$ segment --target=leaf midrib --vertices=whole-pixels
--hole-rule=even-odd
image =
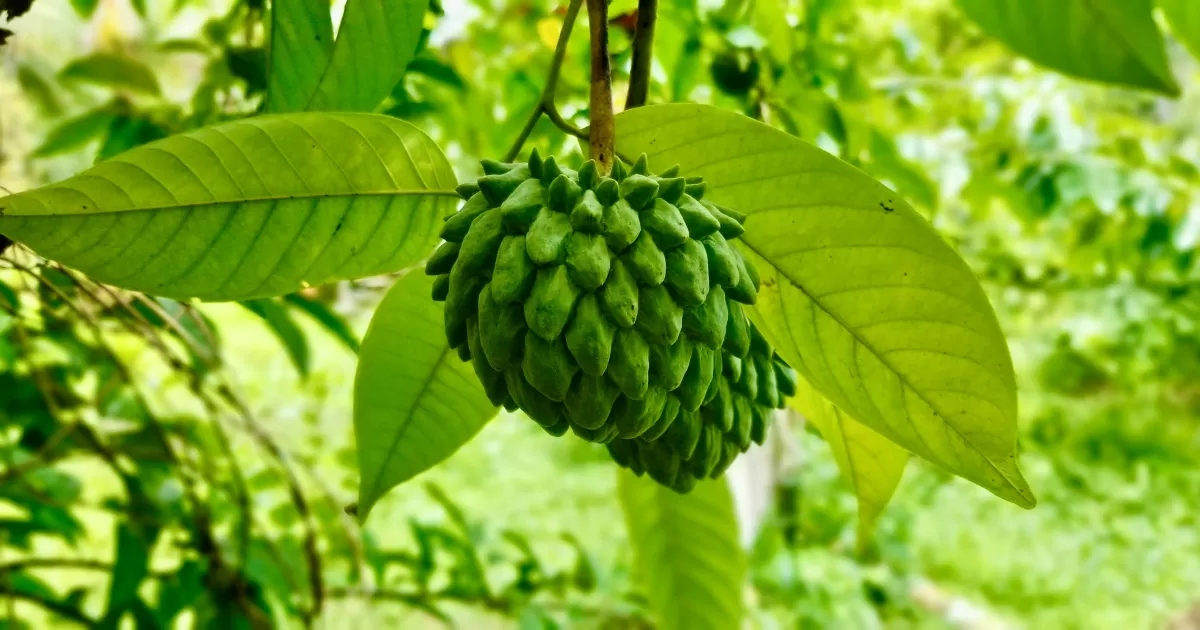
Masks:
[[[188,208],[234,204],[294,200],[319,199],[325,198],[334,199],[361,197],[392,196],[438,196],[460,198],[459,194],[453,190],[428,189],[418,190],[365,191],[339,193],[308,193],[304,194],[256,196],[233,199],[215,200],[142,207],[134,207],[121,210],[106,210],[91,212],[49,213],[43,214],[6,214],[6,206],[0,206],[0,218],[9,217],[13,218],[20,217],[27,218],[77,216],[96,216],[134,212],[174,210]],[[15,197],[25,193],[18,193]]]
[[[379,489],[380,482],[392,459],[402,438],[412,424],[413,418],[422,400],[429,392],[441,368],[446,363],[446,358],[450,353],[450,348],[442,348],[436,361],[425,378],[413,399],[413,403],[392,440],[388,448],[387,454],[378,472],[370,485],[373,495],[380,496]]]
[[[1006,481],[1013,491],[1028,502],[1030,499],[1007,475],[964,434],[958,428],[948,421],[945,413],[918,389],[910,383],[906,376],[896,368],[868,342],[864,339],[840,317],[832,312],[821,303],[794,278],[781,268],[773,266],[780,275],[785,278],[816,306],[850,334],[853,339],[872,354],[884,367],[897,376],[901,383],[938,414],[942,419],[942,424],[955,432],[967,444],[978,453],[987,464]],[[770,260],[744,237],[738,241],[764,260]]]

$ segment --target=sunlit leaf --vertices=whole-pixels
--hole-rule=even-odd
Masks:
[[[469,363],[464,363],[446,343],[441,305],[430,298],[433,280],[418,270],[408,273],[388,293],[376,311],[361,345],[354,392],[354,425],[359,454],[360,481],[358,519],[364,520],[377,500],[390,489],[446,459],[470,439],[496,414]]]
[[[142,62],[130,57],[114,53],[96,53],[71,61],[59,74],[60,80],[89,83],[117,89],[126,89],[156,96],[160,91],[158,82],[152,71]]]
[[[989,35],[1003,42],[1016,53],[1057,71],[1087,79],[1150,89],[1174,96],[1179,95],[1179,87],[1171,73],[1161,37],[1152,15],[1153,0],[957,0],[963,11]]]
[[[766,47],[777,63],[784,65],[790,63],[792,52],[792,28],[788,22],[786,3],[778,0],[754,0],[754,22],[755,30],[765,39]]]
[[[1194,56],[1200,59],[1200,4],[1192,0],[1158,0],[1158,4],[1170,22],[1172,32],[1187,46]]]
[[[987,297],[967,265],[913,209],[880,183],[810,144],[740,115],[701,105],[663,105],[626,111],[617,118],[617,149],[628,156],[647,152],[653,165],[681,164],[683,174],[704,176],[709,183],[709,199],[749,214],[740,248],[761,272],[762,286],[751,316],[781,356],[824,396],[845,412],[901,446],[1023,507],[1035,505],[1033,495],[1016,465],[1017,403],[1015,379],[1007,345]]]
[[[903,475],[910,454],[888,439],[850,417],[818,393],[804,381],[799,381],[796,397],[789,399],[789,404],[804,415],[818,430],[829,445],[840,470],[855,492],[859,505],[858,546],[863,548],[870,540],[876,521],[890,500]]]
[[[271,31],[266,112],[302,112],[315,91],[328,64],[333,50],[334,37],[328,0],[274,0],[271,9]]]
[[[310,111],[373,111],[401,78],[414,55],[424,25],[423,21],[428,4],[428,0],[391,0],[385,3],[374,0],[348,0],[330,62],[306,108]]]
[[[744,610],[742,591],[746,565],[738,538],[738,527],[731,494],[725,479],[701,481],[689,494],[681,495],[645,477],[637,477],[625,469],[620,469],[618,481],[618,491],[630,540],[637,582],[647,598],[661,630],[724,630],[740,627]]]
[[[395,271],[425,257],[436,243],[442,217],[454,209],[455,176],[441,150],[423,133],[401,120],[366,114],[290,114],[255,118],[208,127],[146,145],[113,158],[62,182],[0,199],[0,232],[46,257],[79,269],[100,282],[169,297],[220,300],[248,299],[290,293],[304,286]]]

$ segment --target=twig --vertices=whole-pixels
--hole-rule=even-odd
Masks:
[[[658,0],[638,0],[638,18],[632,48],[631,76],[624,109],[631,109],[645,105],[648,96],[653,58],[653,44],[658,7]]]
[[[311,594],[313,601],[312,609],[305,615],[309,622],[319,614],[323,606],[324,590],[321,562],[316,540],[316,524],[307,499],[303,493],[298,479],[286,453],[254,419],[248,407],[237,397],[229,386],[223,383],[218,387],[218,391],[225,400],[239,410],[246,430],[257,443],[277,460],[286,477],[292,502],[305,525],[305,555],[308,568]]]
[[[77,569],[110,572],[114,569],[114,565],[109,562],[99,560],[79,558],[60,558],[38,557],[24,559],[3,564],[0,564],[0,574],[32,569]],[[149,576],[158,579],[171,579],[177,574],[173,571],[150,571]]]
[[[566,12],[545,86],[537,104],[505,158],[506,163],[515,160],[521,149],[543,114],[548,115],[552,122],[565,132],[582,139],[587,139],[588,133],[579,129],[562,118],[554,103],[554,98],[559,77],[570,37],[579,12],[584,0],[571,0]]]
[[[590,115],[589,142],[589,156],[597,162],[601,174],[606,175],[611,172],[614,156],[615,125],[612,100],[611,62],[608,50],[608,37],[607,0],[587,0],[591,41]]]
[[[15,599],[20,599],[37,605],[65,619],[72,621],[89,628],[95,628],[99,626],[97,621],[87,616],[77,609],[65,603],[44,599],[32,593],[18,591],[5,584],[0,584],[0,595]]]
[[[60,457],[55,457],[53,453],[57,446],[77,428],[77,422],[62,423],[55,433],[51,435],[31,458],[20,464],[11,465],[0,474],[0,485],[14,478],[22,476],[37,469],[54,463]]]

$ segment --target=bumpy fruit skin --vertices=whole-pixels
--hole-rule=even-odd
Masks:
[[[771,411],[796,392],[797,378],[741,310],[756,300],[759,282],[753,263],[731,244],[743,233],[747,216],[704,200],[706,186],[702,179],[680,177],[676,166],[658,176],[652,175],[644,156],[631,166],[616,164],[612,177],[599,176],[595,163],[588,162],[577,172],[535,154],[525,163],[483,162],[485,174],[476,184],[459,187],[467,203],[446,221],[444,243],[429,260],[425,272],[437,276],[432,298],[445,302],[445,329],[450,346],[472,365],[493,404],[521,410],[554,437],[570,431],[586,440],[606,445],[616,463],[684,494],[700,479],[720,477],[740,452],[764,440]]]

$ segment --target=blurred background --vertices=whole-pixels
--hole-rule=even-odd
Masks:
[[[989,292],[1014,356],[1020,390],[1022,465],[1041,503],[1028,512],[914,460],[866,551],[855,550],[856,501],[823,442],[794,415],[739,467],[738,498],[752,516],[742,523],[750,560],[748,628],[1108,628],[1200,629],[1200,241],[1200,69],[1179,40],[1166,41],[1182,96],[1176,99],[1069,78],[1024,61],[981,32],[948,0],[662,0],[650,102],[695,101],[737,110],[811,142],[872,174],[905,196],[965,256]],[[602,446],[549,437],[532,423],[502,413],[453,458],[383,499],[362,531],[343,510],[357,494],[350,402],[358,340],[390,278],[375,278],[252,303],[191,305],[117,292],[12,247],[0,265],[0,628],[159,627],[653,628],[634,588],[614,468]],[[180,131],[254,113],[266,90],[265,0],[37,0],[0,51],[0,186],[13,193],[63,178],[133,146]],[[445,147],[462,181],[480,175],[477,159],[502,157],[538,100],[562,21],[563,6],[548,0],[432,0],[421,52],[380,112],[412,121]],[[569,50],[556,100],[566,118],[587,123],[587,31],[579,28]],[[636,1],[613,0],[610,11],[618,112],[624,97]],[[543,119],[530,144],[568,160],[579,160],[579,146]]]

